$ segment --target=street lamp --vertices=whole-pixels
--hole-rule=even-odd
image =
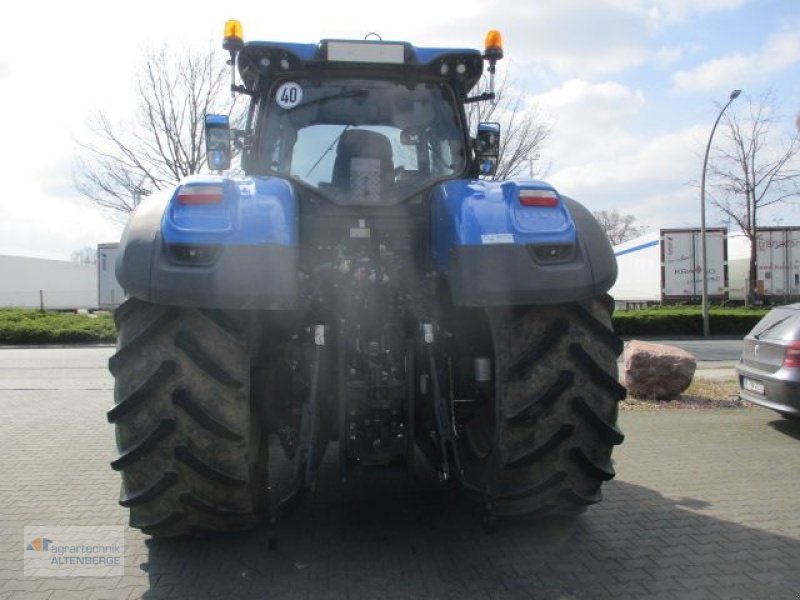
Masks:
[[[529,175],[531,180],[534,179],[534,174],[533,165],[534,161],[539,160],[540,156],[540,153],[536,153],[531,157],[525,158],[524,161],[528,162],[529,168]]]
[[[709,337],[709,315],[708,292],[707,253],[705,207],[705,185],[707,165],[712,140],[716,129],[725,111],[736,98],[741,94],[741,90],[736,89],[730,93],[728,101],[721,110],[712,128],[705,151],[701,181],[701,258],[702,280],[702,304],[703,326],[703,336]]]

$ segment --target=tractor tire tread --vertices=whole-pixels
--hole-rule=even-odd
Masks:
[[[122,450],[119,457],[110,463],[114,470],[119,471],[126,467],[135,463],[157,447],[158,443],[167,437],[175,431],[175,420],[164,416],[158,422],[142,440],[127,448]]]
[[[624,346],[613,330],[610,315],[614,303],[606,295],[575,304],[488,309],[489,327],[492,332],[497,375],[493,440],[483,454],[472,451],[468,440],[462,444],[462,462],[465,466],[465,489],[476,495],[490,516],[534,519],[552,516],[575,516],[602,499],[601,485],[615,476],[611,455],[612,448],[623,441],[624,435],[617,426],[618,402],[626,396],[626,389],[617,381],[617,358]]]
[[[115,424],[120,455],[112,464],[123,476],[119,503],[130,509],[130,524],[155,537],[171,537],[213,532],[218,533],[251,529],[265,517],[266,507],[255,492],[266,488],[266,470],[256,465],[260,440],[254,434],[249,390],[250,356],[244,337],[237,335],[225,316],[187,308],[161,307],[138,300],[127,300],[115,318],[119,326],[118,351],[109,363],[115,378],[116,405],[109,411],[109,420]]]

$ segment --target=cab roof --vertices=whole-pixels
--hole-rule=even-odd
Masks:
[[[340,76],[352,76],[379,77],[398,80],[422,78],[449,82],[463,99],[479,80],[483,71],[483,58],[479,50],[454,48],[432,48],[416,47],[406,42],[367,40],[339,40],[327,39],[316,43],[307,44],[264,41],[247,42],[238,57],[239,70],[246,87],[251,91],[268,85],[272,80],[296,77],[326,78]]]

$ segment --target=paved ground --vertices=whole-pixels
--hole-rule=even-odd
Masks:
[[[766,410],[623,412],[620,422],[628,438],[615,454],[618,478],[606,485],[604,502],[573,522],[503,525],[487,536],[470,510],[425,472],[414,482],[399,473],[361,471],[345,488],[337,485],[334,461],[326,461],[318,487],[278,529],[278,550],[268,551],[265,532],[208,540],[155,542],[127,528],[125,577],[57,579],[25,578],[22,573],[23,527],[27,525],[124,525],[127,511],[117,505],[118,477],[107,465],[115,455],[113,430],[104,419],[111,402],[111,380],[102,366],[111,350],[0,350],[0,585],[0,598],[498,598],[592,599],[597,598],[798,598],[800,583],[800,425],[783,421]]]

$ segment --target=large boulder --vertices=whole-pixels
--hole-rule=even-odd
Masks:
[[[669,400],[677,397],[690,385],[696,369],[696,358],[689,352],[673,346],[652,343],[639,340],[633,340],[627,344],[625,354],[624,379],[630,396],[645,399]]]

